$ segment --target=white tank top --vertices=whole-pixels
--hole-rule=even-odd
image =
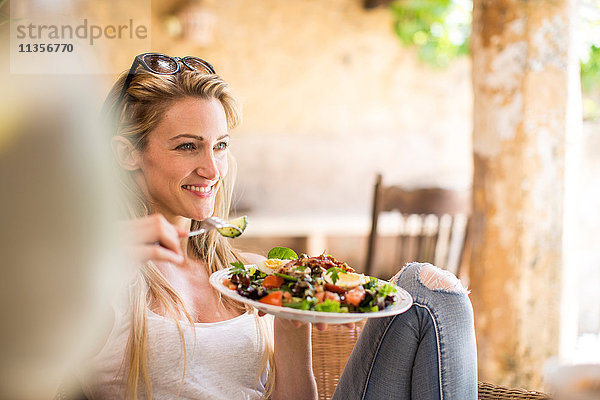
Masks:
[[[212,399],[216,400],[253,399],[260,399],[266,382],[266,369],[262,370],[262,362],[265,346],[257,328],[256,317],[252,314],[246,313],[229,320],[212,323],[196,323],[193,327],[183,322],[179,323],[184,333],[187,354],[186,373],[182,384],[184,358],[180,336],[175,321],[158,315],[148,310],[147,316],[148,338],[148,371],[151,382],[153,399]],[[123,361],[130,327],[129,315],[116,312],[113,328],[106,344],[99,354],[89,361],[80,373],[80,379],[84,392],[89,399],[124,399],[126,378],[126,367]],[[146,399],[145,390],[142,384],[138,390],[140,399]]]

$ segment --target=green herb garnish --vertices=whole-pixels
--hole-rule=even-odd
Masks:
[[[243,263],[238,261],[237,262],[233,262],[231,263],[232,267],[231,272],[230,270],[231,275],[241,274],[242,275],[246,275],[247,273],[246,269]]]
[[[343,273],[345,272],[341,269],[337,267],[330,267],[326,272],[331,278],[333,284],[335,285],[335,284],[339,279],[338,271]]]

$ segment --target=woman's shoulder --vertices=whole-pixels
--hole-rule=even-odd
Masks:
[[[267,258],[257,253],[244,252],[241,252],[240,255],[245,259],[247,263],[252,264],[257,264],[262,261],[263,261]]]

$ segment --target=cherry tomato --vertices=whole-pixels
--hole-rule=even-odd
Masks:
[[[325,294],[325,299],[328,299],[339,303],[340,301],[340,296],[336,293],[328,291],[326,291]]]
[[[345,300],[346,302],[355,306],[358,307],[362,300],[364,299],[365,295],[365,291],[363,287],[359,286],[347,292],[345,296]]]
[[[266,304],[268,304],[278,306],[282,306],[282,302],[283,292],[281,291],[276,291],[267,295],[259,300],[259,302]]]
[[[318,303],[320,303],[324,301],[325,299],[325,292],[321,291],[322,292],[317,292],[315,296],[317,300]]]
[[[268,275],[264,280],[262,286],[268,289],[276,288],[280,288],[284,281],[284,279],[278,276],[272,275]]]

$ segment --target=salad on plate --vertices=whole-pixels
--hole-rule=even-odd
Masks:
[[[243,297],[264,304],[302,310],[335,313],[372,313],[382,311],[398,302],[401,290],[394,284],[355,272],[348,264],[339,261],[329,254],[312,257],[303,254],[299,256],[292,250],[284,247],[275,247],[269,253],[267,259],[257,264],[245,265],[240,262],[232,263],[232,267],[228,271],[228,276],[223,278],[222,284]]]

